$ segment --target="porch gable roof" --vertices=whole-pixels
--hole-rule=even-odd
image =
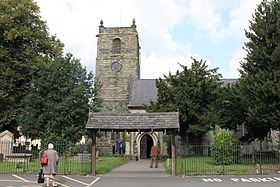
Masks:
[[[92,130],[109,131],[162,131],[170,129],[179,129],[179,116],[178,112],[161,112],[159,113],[90,113],[86,126],[86,129]]]

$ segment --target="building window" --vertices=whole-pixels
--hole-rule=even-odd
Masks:
[[[117,38],[113,40],[113,53],[121,53],[121,40],[118,38]]]

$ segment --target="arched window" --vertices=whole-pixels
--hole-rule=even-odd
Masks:
[[[113,53],[121,53],[121,40],[118,38],[117,38],[113,40]]]

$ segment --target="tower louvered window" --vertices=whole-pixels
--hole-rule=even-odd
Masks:
[[[113,53],[121,53],[121,40],[118,38],[117,38],[113,40]]]

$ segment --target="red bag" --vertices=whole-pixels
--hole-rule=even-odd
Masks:
[[[40,161],[41,165],[43,166],[48,164],[48,159],[47,154],[45,154]]]

